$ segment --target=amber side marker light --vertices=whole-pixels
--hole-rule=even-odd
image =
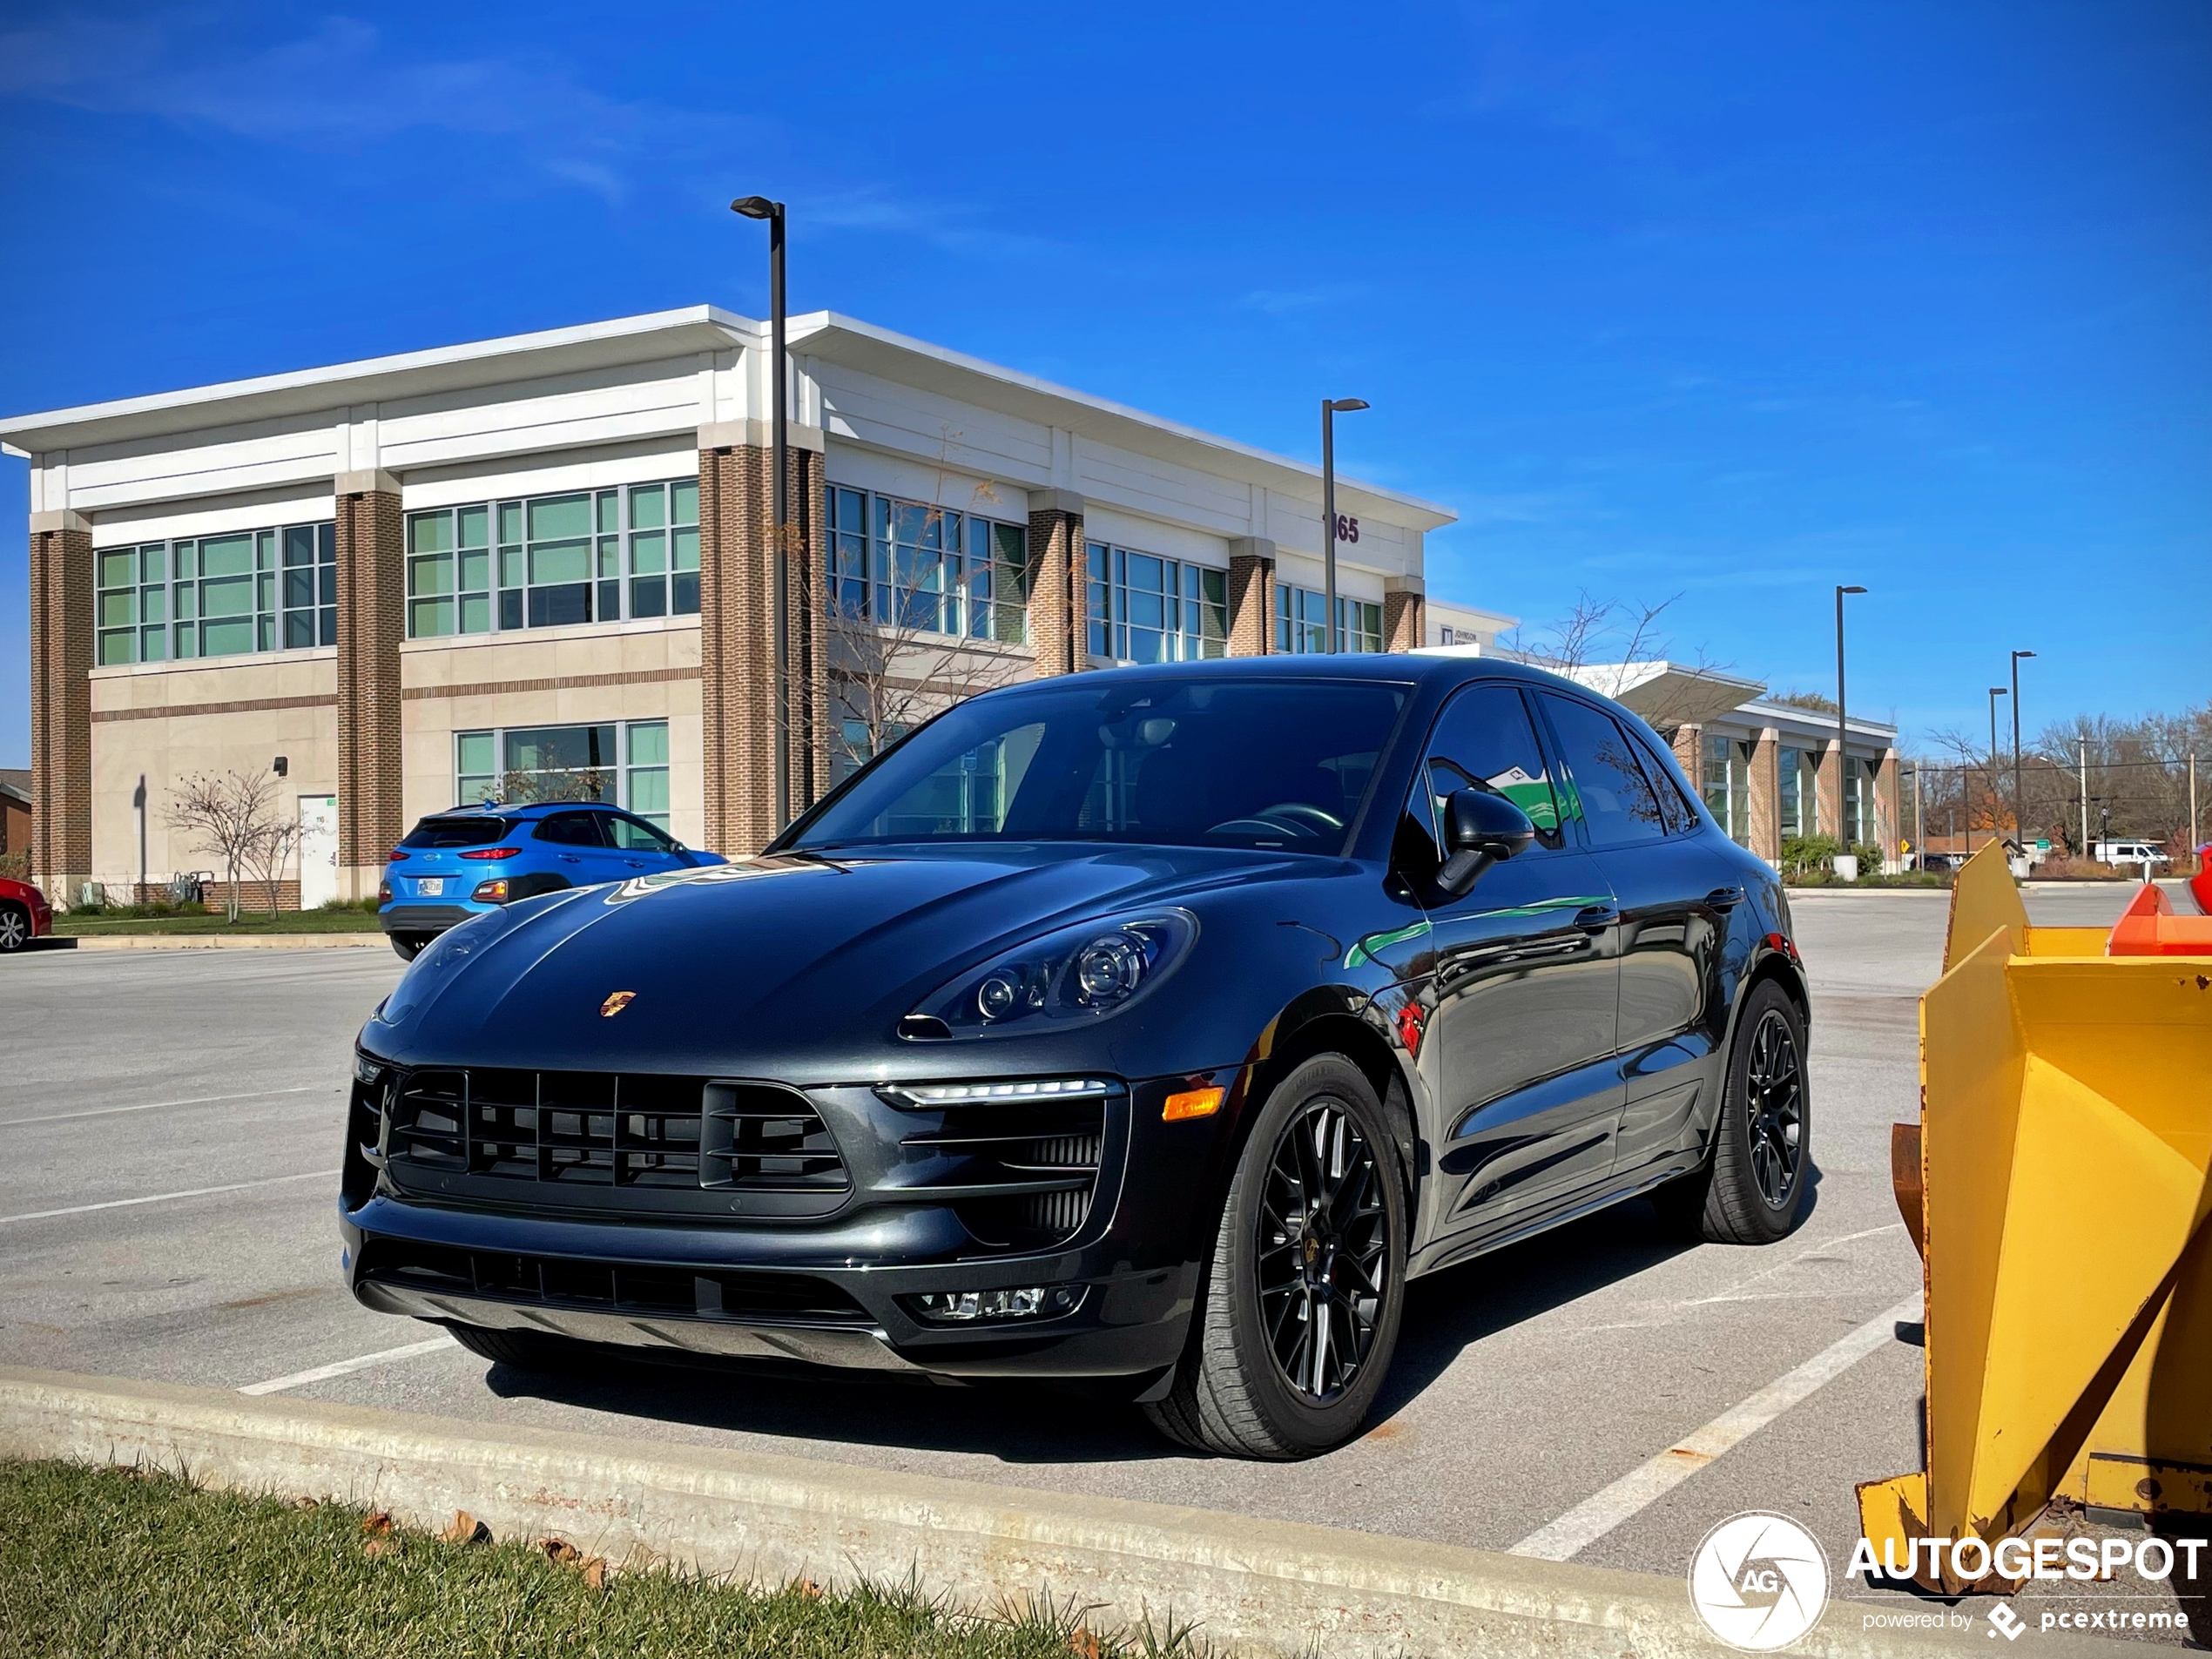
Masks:
[[[1217,1086],[1170,1094],[1163,1105],[1163,1120],[1170,1122],[1207,1116],[1218,1110],[1225,1096],[1225,1088]]]

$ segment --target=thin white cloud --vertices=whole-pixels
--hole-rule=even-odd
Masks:
[[[146,116],[186,126],[212,128],[259,142],[334,149],[358,148],[415,131],[438,131],[502,141],[549,176],[618,201],[638,174],[760,140],[774,130],[759,118],[608,97],[580,84],[565,67],[502,57],[425,61],[388,53],[374,24],[345,16],[326,17],[304,36],[243,54],[226,50],[203,14],[175,11],[124,24],[71,12],[0,36],[0,96],[35,98],[102,113]]]

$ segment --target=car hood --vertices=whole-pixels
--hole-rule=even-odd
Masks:
[[[1335,861],[1228,850],[1028,844],[829,858],[769,856],[544,896],[455,927],[422,952],[363,1035],[372,1050],[401,1062],[774,1076],[793,1082],[862,1081],[914,1065],[958,1044],[908,1044],[895,1038],[896,1022],[932,991],[995,953],[1070,921],[1326,873]],[[1030,1039],[996,1039],[1002,1051]]]

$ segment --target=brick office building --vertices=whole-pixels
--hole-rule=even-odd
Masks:
[[[705,306],[0,421],[0,441],[31,459],[33,873],[57,897],[146,874],[156,880],[207,861],[166,826],[166,799],[184,775],[286,766],[275,786],[301,816],[301,900],[374,894],[388,847],[416,817],[488,794],[582,785],[662,823],[681,840],[735,854],[759,848],[775,829],[779,714],[791,733],[781,787],[801,806],[867,744],[848,718],[851,641],[884,628],[963,685],[1109,664],[1321,649],[1326,641],[1316,469],[827,313],[790,323],[792,539],[779,585],[770,532],[766,327]],[[1337,509],[1357,529],[1339,548],[1339,624],[1347,649],[1406,650],[1424,644],[1423,537],[1453,516],[1413,497],[1339,478]],[[775,696],[770,652],[780,584],[793,691]]]

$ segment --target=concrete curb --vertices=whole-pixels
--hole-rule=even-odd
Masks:
[[[246,935],[125,934],[100,935],[59,935],[82,951],[162,949],[302,949],[389,948],[387,937],[381,932]]]
[[[1561,1659],[1714,1659],[1727,1653],[1696,1619],[1681,1579],[1535,1561],[1434,1543],[1143,1502],[1020,1490],[783,1456],[635,1442],[192,1387],[0,1367],[0,1454],[184,1468],[210,1485],[369,1502],[416,1525],[442,1525],[464,1507],[502,1535],[558,1535],[617,1561],[641,1554],[772,1584],[803,1576],[833,1586],[916,1580],[925,1590],[984,1608],[1049,1588],[1056,1602],[1094,1605],[1108,1622],[1195,1624],[1200,1639],[1256,1655],[1516,1654]],[[1858,1608],[1838,1603],[1792,1652],[1841,1659],[1956,1653],[1958,1635],[1858,1629]],[[2116,1644],[2045,1633],[2036,1653],[2113,1656]]]

